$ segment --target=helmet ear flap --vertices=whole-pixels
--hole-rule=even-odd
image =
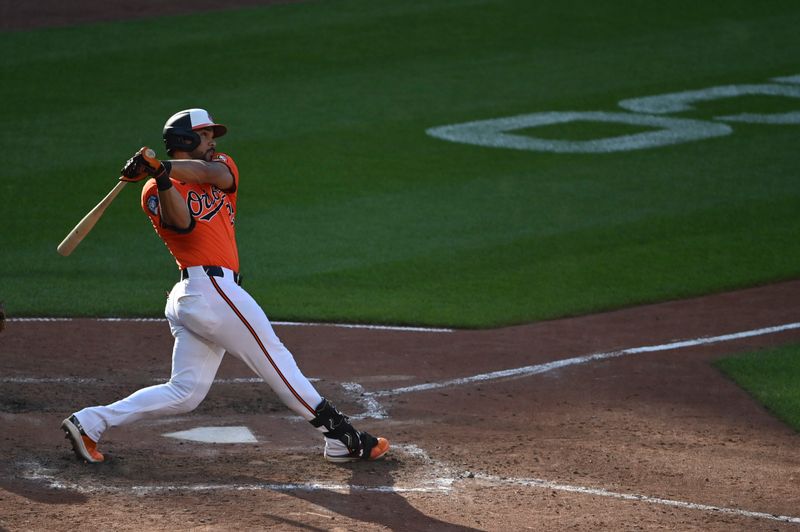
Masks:
[[[163,136],[165,145],[168,155],[173,156],[175,151],[181,151],[190,152],[197,148],[201,142],[200,135],[190,129],[176,128],[171,128],[168,130],[165,129]]]
[[[171,156],[177,151],[191,152],[201,144],[201,138],[193,129],[193,125],[191,115],[192,110],[185,110],[177,113],[170,117],[166,123],[163,130],[163,138],[168,154]]]

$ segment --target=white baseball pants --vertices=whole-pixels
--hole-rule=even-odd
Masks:
[[[223,268],[224,277],[210,277],[199,266],[189,268],[189,278],[177,283],[169,295],[165,311],[174,339],[171,379],[166,383],[141,389],[126,398],[108,405],[85,408],[75,414],[88,436],[97,443],[107,428],[128,424],[141,419],[185,413],[195,409],[207,395],[226,351],[238,357],[270,386],[288,407],[306,420],[311,420],[322,398],[299,369],[292,355],[276,335],[265,313],[251,296],[234,282],[233,272]]]

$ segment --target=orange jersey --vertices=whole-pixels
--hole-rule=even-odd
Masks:
[[[221,266],[239,272],[239,260],[234,227],[239,176],[238,169],[233,159],[225,154],[217,153],[212,160],[224,163],[230,170],[234,178],[233,192],[225,192],[208,183],[201,184],[185,183],[172,179],[173,185],[185,199],[194,223],[192,230],[186,233],[182,233],[161,224],[159,201],[155,179],[148,180],[143,189],[141,199],[142,208],[149,217],[156,231],[175,258],[179,268],[183,269],[193,266]]]

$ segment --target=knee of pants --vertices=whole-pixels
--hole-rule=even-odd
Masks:
[[[167,384],[171,387],[173,394],[173,402],[172,409],[177,413],[186,413],[191,411],[198,407],[205,397],[210,387],[210,383],[203,383],[191,382],[184,380],[172,380]]]

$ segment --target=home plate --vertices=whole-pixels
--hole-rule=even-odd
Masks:
[[[229,426],[227,427],[198,427],[189,430],[162,434],[162,436],[190,441],[209,443],[257,443],[258,441],[248,427],[244,426]]]

